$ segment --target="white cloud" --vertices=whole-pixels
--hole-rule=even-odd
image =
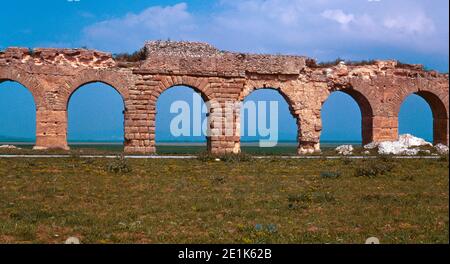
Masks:
[[[322,59],[330,59],[342,56],[350,58],[364,59],[382,56],[391,56],[393,49],[411,53],[430,53],[448,56],[448,13],[441,11],[449,3],[443,0],[440,6],[432,5],[422,0],[404,0],[371,2],[356,0],[245,0],[241,1],[227,0],[220,0],[214,9],[198,14],[189,10],[186,3],[169,6],[158,6],[150,7],[138,13],[131,13],[119,18],[102,21],[85,28],[82,40],[83,45],[115,52],[135,50],[142,46],[145,40],[155,39],[192,40],[209,42],[219,48],[237,51],[304,54]]]
[[[354,15],[352,14],[345,14],[342,10],[338,9],[333,9],[335,10],[326,10],[320,14],[323,16],[323,17],[328,19],[333,20],[343,25],[346,25],[351,22],[354,21]]]
[[[405,16],[389,17],[384,20],[383,24],[387,29],[394,30],[406,34],[428,34],[434,32],[435,28],[433,21],[427,17],[422,13],[420,13],[414,16]]]
[[[130,13],[121,18],[102,21],[94,24],[84,29],[84,35],[82,41],[86,45],[90,47],[94,47],[107,50],[119,51],[136,49],[142,46],[145,41],[149,39],[157,39],[180,38],[192,31],[195,27],[192,16],[187,10],[187,4],[182,3],[171,6],[164,7],[158,6],[150,7],[137,14]]]

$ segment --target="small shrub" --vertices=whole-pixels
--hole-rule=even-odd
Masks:
[[[421,65],[417,65],[413,64],[405,63],[397,60],[397,64],[396,66],[397,68],[406,69],[416,70],[420,69],[424,71],[430,71],[430,70],[425,68]]]
[[[197,159],[203,162],[205,162],[214,161],[216,157],[212,154],[210,152],[204,151],[206,152],[201,152],[197,157]]]
[[[234,154],[226,154],[222,155],[219,157],[222,161],[229,162],[248,162],[252,160],[252,156],[248,154],[241,152],[242,153]]]
[[[353,66],[359,66],[374,65],[376,61],[374,60],[363,60],[359,61],[345,61],[346,65]]]
[[[417,156],[429,156],[431,153],[429,151],[423,150],[419,150],[419,153],[418,151]]]
[[[316,192],[312,193],[312,200],[316,203],[326,203],[333,202],[336,200],[334,196],[328,193],[319,192]]]
[[[442,165],[440,166],[445,167],[449,168],[449,162],[448,158],[449,158],[448,154],[446,155],[442,155],[436,160]]]
[[[441,155],[439,159],[438,160],[438,161],[443,162],[448,162],[448,157],[450,156],[446,155]]]
[[[241,162],[248,162],[252,160],[252,156],[248,154],[244,153],[234,154],[226,154],[218,155],[212,154],[208,152],[202,152],[197,156],[198,160],[205,162],[214,161],[218,159],[221,161],[226,162],[234,162],[232,163]]]
[[[371,65],[375,64],[375,60],[363,60],[359,61],[345,60],[341,58],[338,58],[332,61],[328,61],[317,63],[315,60],[311,59],[307,59],[306,61],[306,65],[311,68],[327,68],[331,67],[336,66],[340,63],[343,62],[348,66],[360,66]]]
[[[336,179],[340,177],[341,175],[341,173],[339,172],[321,172],[320,174],[321,178],[328,179]]]
[[[310,204],[315,203],[326,203],[333,202],[337,199],[331,194],[322,192],[307,192],[309,193],[304,193],[293,195],[289,195],[288,198],[288,208],[292,210],[293,209],[307,209]]]
[[[378,158],[379,161],[382,162],[389,163],[393,161],[393,157],[389,155],[380,155]]]
[[[322,62],[321,62],[317,65],[320,67],[326,68],[328,67],[332,67],[338,65],[341,61],[345,61],[343,60],[344,59],[338,58],[332,61]]]
[[[311,199],[311,195],[305,194],[298,194],[296,195],[289,195],[288,198],[288,202],[292,203],[307,202],[311,202],[312,198]]]
[[[390,172],[395,168],[394,164],[385,162],[369,161],[371,162],[364,162],[362,166],[355,169],[355,175],[359,177],[366,177],[373,178],[380,175],[384,175]]]
[[[215,175],[217,176],[211,176],[211,179],[213,183],[220,184],[224,184],[226,180],[226,177],[224,176],[219,176]]]
[[[374,202],[387,203],[398,202],[399,200],[399,198],[394,195],[390,194],[368,194],[361,197],[361,200],[365,202]]]
[[[132,171],[131,165],[128,162],[124,157],[125,156],[121,156],[108,164],[106,169],[108,172],[115,173],[128,173]]]
[[[125,53],[116,54],[114,55],[114,59],[118,61],[131,62],[136,62],[145,60],[147,55],[147,51],[145,47],[131,54]]]
[[[86,165],[89,165],[94,164],[94,159],[92,158],[89,158],[85,159],[82,163]]]
[[[353,163],[353,160],[349,158],[342,158],[342,163],[345,165],[349,165]]]
[[[307,67],[312,68],[317,68],[318,66],[316,60],[309,58],[307,59],[306,59],[305,63]]]

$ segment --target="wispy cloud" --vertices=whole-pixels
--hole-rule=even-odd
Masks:
[[[435,31],[435,27],[434,22],[423,13],[417,13],[413,19],[407,16],[388,17],[384,19],[383,24],[387,29],[403,34],[414,35],[432,35]]]
[[[187,10],[187,4],[181,3],[176,5],[163,7],[159,6],[150,7],[137,14],[133,13],[127,13],[124,17],[101,21],[87,27],[83,30],[83,35],[82,42],[91,47],[119,52],[125,50],[136,49],[142,46],[145,41],[151,39],[166,39],[171,38],[178,39],[192,32],[197,27],[193,22],[192,16]]]
[[[323,16],[323,17],[337,22],[345,26],[346,25],[351,22],[354,21],[354,15],[352,14],[345,14],[342,10],[338,9],[333,9],[335,10],[326,10],[320,14]]]

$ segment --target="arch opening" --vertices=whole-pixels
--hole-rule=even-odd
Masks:
[[[209,110],[207,105],[208,99],[200,90],[194,87],[182,85],[175,85],[163,91],[159,96],[156,103],[155,134],[156,152],[160,154],[182,154],[197,153],[211,150],[211,141],[208,135],[209,130]]]
[[[402,134],[408,133],[426,140],[435,144],[441,143],[447,145],[448,143],[448,117],[445,105],[439,98],[439,97],[432,93],[427,91],[420,91],[409,95],[405,98],[400,107],[399,114],[399,133]]]
[[[299,127],[299,122],[292,112],[294,112],[289,100],[279,89],[269,88],[261,88],[253,91],[245,97],[241,105],[239,118],[241,150],[244,152],[256,154],[297,154]]]
[[[332,92],[322,106],[321,112],[322,122],[321,145],[326,147],[327,146],[334,147],[335,145],[350,144],[364,145],[373,141],[373,112],[369,102],[360,92],[352,89],[345,89]]]
[[[0,80],[0,145],[7,144],[20,145],[23,147],[29,148],[33,147],[36,141],[36,106],[35,101],[31,92],[28,88],[18,82],[9,80]]]
[[[67,136],[70,148],[91,148],[120,151],[123,151],[124,137],[124,119],[125,107],[124,100],[119,92],[113,87],[102,82],[91,82],[83,85],[75,89],[69,97],[67,104],[68,125]]]

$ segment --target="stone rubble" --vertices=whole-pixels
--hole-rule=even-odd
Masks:
[[[373,142],[368,144],[364,146],[364,149],[369,149],[367,150],[378,148],[378,154],[383,155],[387,155],[391,154],[396,155],[404,155],[411,156],[418,155],[421,151],[428,154],[432,153],[428,150],[422,150],[418,147],[431,146],[433,144],[422,139],[409,134],[403,134],[405,135],[400,135],[398,141],[393,141]]]
[[[13,145],[2,145],[1,144],[0,149],[21,149]]]
[[[433,146],[432,143],[428,142],[425,140],[421,138],[416,137],[410,134],[402,134],[404,135],[400,135],[398,141],[399,142],[405,146],[410,147],[429,146]]]
[[[435,145],[434,147],[436,150],[438,154],[443,155],[448,155],[449,153],[449,147],[445,145],[440,143],[440,144]]]
[[[354,149],[352,145],[343,145],[339,146],[335,149],[339,155],[343,155],[346,156],[354,154],[353,153]]]

